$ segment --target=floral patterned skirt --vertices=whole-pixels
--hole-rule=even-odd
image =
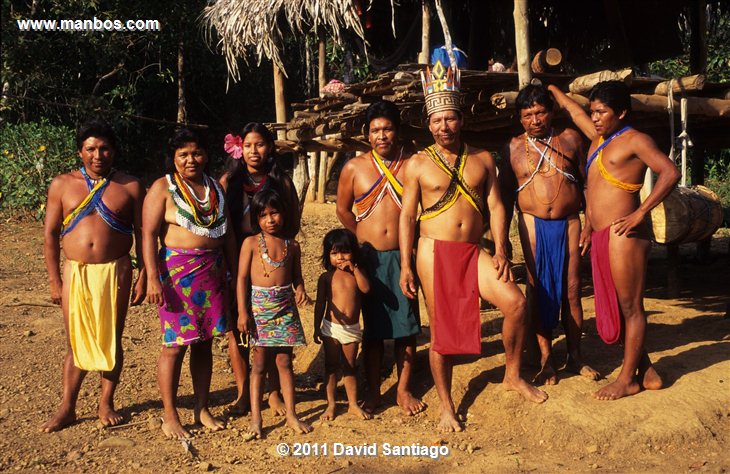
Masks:
[[[254,341],[254,346],[267,347],[288,347],[306,344],[304,333],[294,299],[294,293],[291,285],[286,286],[261,287],[252,285],[250,302],[252,315],[255,321],[257,334]]]
[[[159,268],[164,300],[164,304],[158,308],[162,335],[162,344],[166,347],[178,347],[208,340],[225,332],[227,324],[228,301],[226,275],[223,265],[223,255],[221,249],[195,249],[161,248],[159,256]]]

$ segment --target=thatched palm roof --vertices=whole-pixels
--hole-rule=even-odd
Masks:
[[[283,42],[279,19],[283,19],[292,31],[298,33],[315,32],[325,28],[337,43],[341,43],[343,30],[351,30],[364,41],[364,32],[357,12],[351,0],[216,0],[204,10],[202,18],[209,35],[215,29],[220,39],[218,43],[226,59],[229,73],[235,82],[240,78],[236,59],[241,58],[247,61],[250,56],[255,56],[259,63],[264,56],[273,61],[282,71],[286,70],[279,53]]]

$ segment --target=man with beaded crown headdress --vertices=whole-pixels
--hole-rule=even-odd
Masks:
[[[428,127],[436,143],[413,156],[406,165],[402,209],[399,227],[399,237],[401,256],[401,290],[410,298],[415,298],[418,280],[426,300],[431,332],[430,364],[441,405],[439,429],[443,431],[462,431],[450,392],[453,354],[481,354],[480,296],[496,305],[504,315],[503,336],[506,359],[506,368],[502,386],[509,390],[515,390],[527,399],[539,403],[547,400],[547,394],[527,383],[520,375],[520,364],[526,321],[526,305],[524,296],[514,282],[506,254],[507,229],[505,225],[505,212],[498,186],[495,160],[487,151],[470,147],[461,140],[463,117],[460,107],[460,72],[438,62],[422,76],[428,119]],[[495,241],[496,252],[492,257],[479,244],[487,219]],[[411,254],[416,248],[416,272],[411,265]],[[416,223],[421,234],[416,238]],[[419,203],[423,212],[417,214]]]
[[[581,223],[579,215],[582,208],[585,154],[582,137],[573,129],[552,127],[553,99],[546,87],[532,83],[521,90],[516,98],[516,108],[524,133],[511,139],[502,152],[503,161],[499,180],[506,211],[508,226],[511,221],[515,200],[517,205],[520,238],[528,274],[527,294],[528,312],[540,350],[540,371],[535,378],[534,383],[552,385],[557,384],[557,367],[552,356],[552,332],[562,317],[567,343],[566,369],[596,381],[600,374],[582,362],[580,344],[583,316],[580,291]]]

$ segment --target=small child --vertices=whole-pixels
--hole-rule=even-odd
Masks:
[[[342,367],[343,377],[349,405],[348,412],[363,419],[371,419],[371,415],[357,405],[356,359],[359,344],[362,340],[362,330],[359,322],[361,306],[361,294],[370,292],[369,282],[365,274],[357,265],[359,248],[356,237],[351,231],[344,229],[335,229],[326,234],[323,243],[322,264],[327,271],[319,277],[316,300],[313,339],[315,343],[324,342],[325,354],[325,373],[327,381],[326,387],[328,407],[322,416],[323,420],[333,420],[335,416],[335,395],[337,380],[336,376],[338,368]],[[344,357],[344,364],[340,364],[341,357]]]
[[[298,418],[295,409],[295,393],[292,363],[292,347],[305,344],[304,333],[296,306],[311,302],[305,291],[301,270],[301,251],[297,241],[281,238],[281,232],[285,228],[283,200],[274,190],[265,190],[256,194],[252,201],[251,212],[258,219],[253,219],[252,226],[255,234],[244,239],[241,249],[237,284],[238,306],[238,330],[251,338],[253,357],[250,378],[251,423],[248,436],[259,439],[262,435],[262,421],[261,408],[263,378],[267,367],[274,362],[278,370],[283,398],[285,403],[287,425],[299,433],[308,433],[313,429]]]

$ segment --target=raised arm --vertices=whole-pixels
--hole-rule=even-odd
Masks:
[[[420,187],[418,165],[418,157],[415,155],[407,160],[404,169],[404,177],[402,203],[402,207],[399,220],[399,242],[401,266],[400,285],[403,294],[410,299],[416,299],[417,286],[415,275],[412,265],[412,261],[418,205],[420,200]]]
[[[507,251],[508,233],[509,227],[506,220],[506,214],[504,205],[502,201],[497,176],[495,159],[485,150],[483,160],[488,173],[487,182],[485,186],[487,194],[487,203],[490,214],[490,227],[495,245],[495,254],[493,257],[494,266],[497,271],[497,278],[506,281],[512,281],[513,277],[510,268],[510,263],[507,257]]]
[[[352,232],[356,234],[356,215],[352,212],[352,208],[354,201],[354,166],[351,162],[347,162],[344,166],[339,177],[337,192],[336,209],[337,216],[343,226]]]
[[[60,269],[60,236],[63,218],[63,213],[61,197],[64,177],[60,176],[54,179],[51,184],[48,191],[46,207],[46,214],[44,224],[44,256],[49,281],[51,301],[55,304],[60,304],[62,296],[62,279]]]
[[[361,293],[366,294],[370,292],[370,283],[368,278],[364,271],[358,266],[360,265],[355,265],[353,269],[353,274],[355,278],[356,282],[358,288]]]
[[[168,194],[165,178],[161,178],[154,182],[144,200],[142,215],[142,253],[147,275],[147,299],[149,303],[161,306],[165,303],[159,278],[159,273],[157,251],[161,228],[164,223],[165,210]]]
[[[672,190],[682,175],[673,162],[658,148],[653,140],[648,135],[641,133],[636,133],[631,138],[629,142],[633,153],[657,175],[652,191],[636,210],[630,214],[614,221],[614,230],[619,236],[632,231],[642,223],[646,215],[663,200]]]
[[[554,85],[548,85],[547,88],[552,94],[556,102],[561,109],[566,111],[573,122],[591,141],[598,137],[595,127],[590,117],[585,111],[582,106],[562,92],[559,88]]]

